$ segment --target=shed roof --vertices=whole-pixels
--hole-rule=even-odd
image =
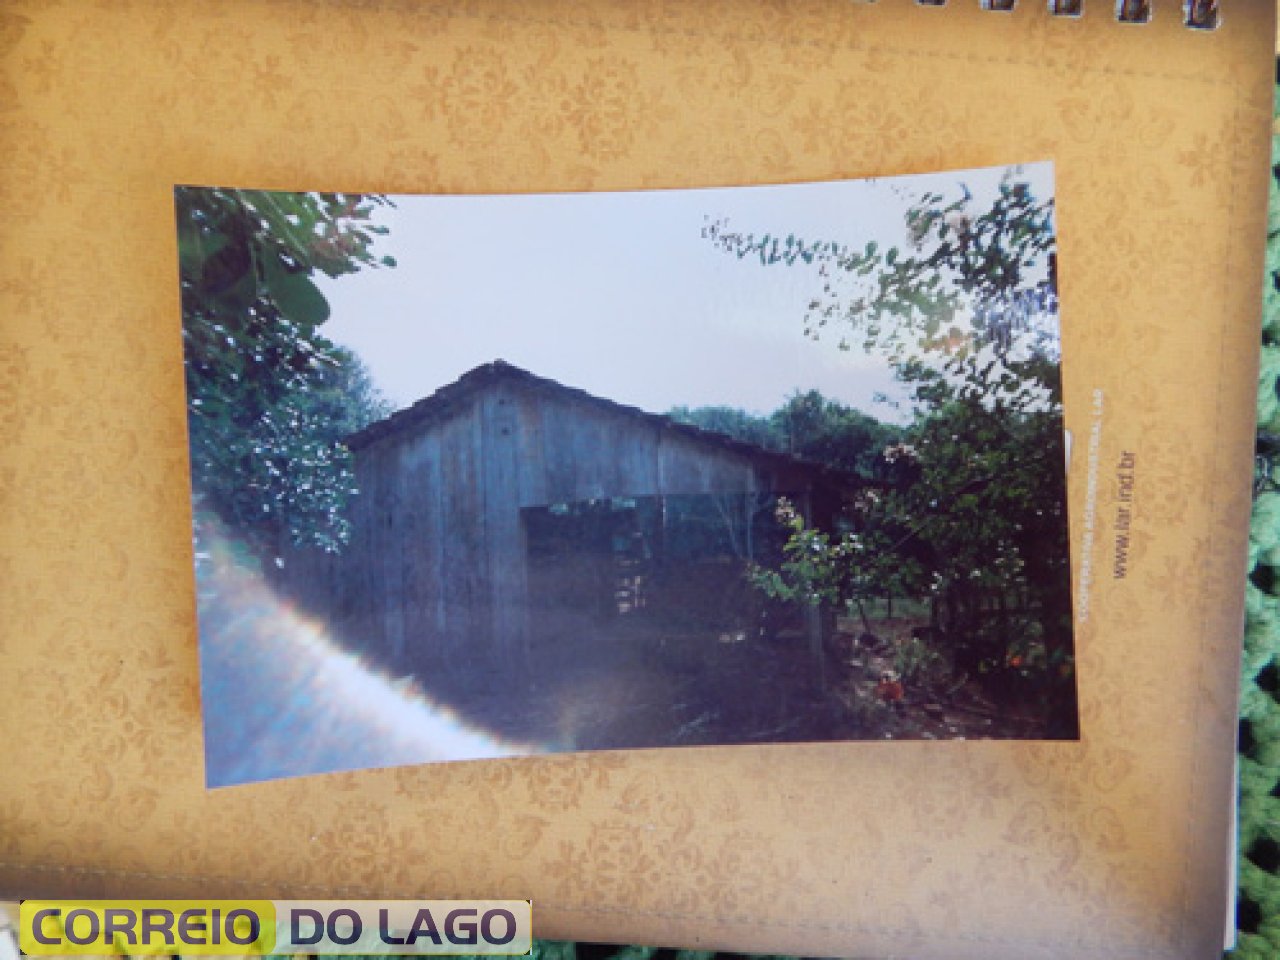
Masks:
[[[516,383],[533,391],[586,404],[634,419],[649,426],[668,431],[700,444],[731,452],[758,462],[804,469],[835,483],[863,486],[876,483],[853,473],[832,468],[819,462],[779,452],[720,433],[677,421],[669,416],[648,412],[636,407],[619,403],[529,372],[497,358],[471,370],[412,405],[366,427],[347,438],[347,446],[356,451],[421,424],[444,419],[477,394],[492,386],[503,383]]]

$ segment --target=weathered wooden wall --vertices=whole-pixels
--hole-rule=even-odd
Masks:
[[[719,440],[540,381],[497,379],[443,405],[438,416],[420,416],[358,449],[356,473],[360,491],[352,506],[353,539],[339,557],[291,557],[287,576],[350,645],[407,670],[427,672],[518,663],[527,650],[529,632],[528,553],[522,508],[600,499],[671,495],[785,493],[807,501],[813,480],[813,470],[780,457],[756,456]]]

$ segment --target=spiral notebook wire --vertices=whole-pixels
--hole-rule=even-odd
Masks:
[[[1183,22],[1189,29],[1210,30],[1217,28],[1220,19],[1219,0],[1183,0]],[[1115,18],[1121,23],[1142,24],[1149,23],[1153,15],[1151,0],[1115,0]],[[1082,17],[1085,13],[1084,0],[1048,0],[1049,11],[1054,16],[1074,18]],[[983,10],[1000,12],[1013,12],[1020,0],[980,0]],[[945,6],[949,0],[916,0],[920,6]]]

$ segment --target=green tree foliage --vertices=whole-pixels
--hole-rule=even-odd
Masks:
[[[772,418],[752,414],[737,408],[725,406],[709,406],[692,408],[682,405],[671,409],[668,414],[674,420],[724,435],[768,449],[777,450],[782,449],[783,441]]]
[[[887,549],[886,529],[861,530],[847,529],[834,533],[823,531],[808,524],[790,501],[782,497],[777,504],[776,517],[788,536],[782,550],[782,561],[775,570],[763,566],[753,571],[752,580],[771,598],[855,609],[867,623],[863,602],[884,596],[906,593],[921,574],[911,557]]]
[[[1062,402],[1056,373],[1058,361],[1056,263],[1052,199],[1040,199],[1014,173],[1003,181],[991,205],[978,211],[972,194],[963,185],[957,198],[929,192],[918,199],[904,216],[909,252],[871,242],[861,249],[837,243],[738,232],[723,220],[708,222],[703,235],[725,252],[766,265],[802,266],[813,270],[819,287],[803,320],[803,333],[814,341],[831,334],[842,351],[860,348],[884,356],[904,379],[937,390],[942,384],[964,396],[1016,410]]]
[[[341,444],[344,436],[389,412],[357,358],[321,335],[330,307],[312,279],[319,273],[333,278],[365,268],[395,266],[392,258],[375,256],[372,244],[386,229],[373,223],[374,209],[386,199],[349,194],[307,194],[187,187],[175,189],[193,484],[200,509],[210,509],[260,553],[275,553],[283,538],[336,551],[350,535],[342,507],[355,491],[349,451]]]
[[[867,477],[879,477],[885,470],[884,449],[900,440],[902,435],[901,429],[826,397],[816,390],[793,394],[771,418],[783,440],[783,448],[794,455]]]
[[[903,430],[825,396],[816,390],[793,393],[777,410],[763,417],[730,407],[676,407],[668,413],[673,419],[769,449],[868,477],[879,477],[887,471],[883,454],[885,448],[902,440]]]
[[[758,583],[772,595],[853,608],[870,596],[903,595],[930,599],[932,641],[962,669],[1028,691],[1064,719],[1060,732],[1073,730],[1070,597],[1052,199],[1038,199],[1028,184],[1011,175],[988,204],[981,204],[962,186],[958,195],[924,194],[905,212],[906,249],[849,246],[735,232],[719,220],[704,232],[719,248],[740,258],[813,270],[819,289],[803,319],[802,333],[813,340],[834,339],[840,349],[862,349],[884,358],[915,398],[915,420],[897,443],[881,449],[880,475],[894,481],[887,488],[866,490],[858,499],[846,529],[829,534],[811,529],[787,504],[778,511],[790,537],[781,567],[760,573]]]

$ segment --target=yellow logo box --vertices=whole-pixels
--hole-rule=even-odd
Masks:
[[[98,900],[23,900],[19,912],[19,945],[24,954],[42,956],[170,954],[196,949],[207,955],[263,955],[271,953],[276,940],[276,912],[272,901]]]
[[[19,907],[19,945],[24,954],[41,956],[163,955],[182,954],[250,956],[274,954],[495,955],[526,955],[533,945],[530,901],[446,901],[24,900]]]

